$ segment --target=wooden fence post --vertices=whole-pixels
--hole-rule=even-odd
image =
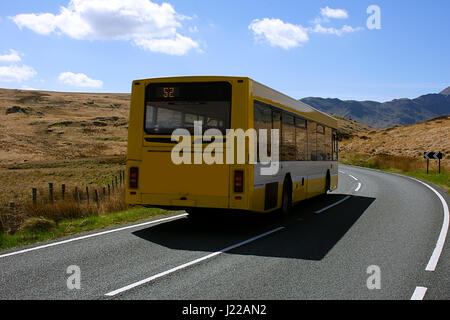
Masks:
[[[111,186],[108,184],[107,188],[108,186],[108,197],[112,196],[111,195]]]
[[[62,193],[62,200],[65,200],[66,187],[65,184],[62,184],[62,191],[61,189]]]
[[[103,201],[106,197],[106,187],[103,187]]]
[[[89,190],[88,186],[87,188],[86,186],[86,198],[88,205],[90,203]]]
[[[94,200],[96,203],[98,207],[99,201],[98,192],[96,188],[94,191],[95,198],[94,199]]]
[[[34,188],[32,190],[32,197],[33,205],[36,205],[37,203],[37,190],[38,189]]]
[[[12,215],[16,214],[15,213],[15,205],[14,201],[10,201],[9,208]]]
[[[49,183],[49,199],[52,204],[54,201],[53,185],[53,183]]]
[[[80,196],[79,192],[78,187],[75,187],[74,198],[77,203],[80,203]]]

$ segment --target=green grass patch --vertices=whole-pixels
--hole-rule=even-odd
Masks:
[[[404,172],[400,170],[396,169],[382,169],[386,171],[406,175],[412,177],[433,183],[434,184],[438,185],[444,189],[450,194],[450,172],[446,171],[441,171],[440,175],[437,171],[431,171],[427,174],[426,170],[422,171]]]
[[[60,222],[53,228],[46,230],[39,228],[33,231],[19,231],[12,235],[4,233],[0,233],[0,250],[4,250],[51,240],[63,237],[105,228],[117,225],[136,222],[153,218],[174,214],[175,212],[166,211],[161,209],[137,208],[134,208],[121,212],[70,220],[65,220]]]
[[[416,159],[411,159],[399,157],[395,157],[379,156],[371,157],[367,155],[357,154],[352,154],[350,155],[345,155],[340,159],[340,163],[346,165],[350,165],[380,170],[405,175],[427,181],[440,186],[450,194],[450,172],[443,168],[440,173],[436,170],[430,170],[428,175],[426,169],[422,170],[417,168],[426,167],[426,162]]]

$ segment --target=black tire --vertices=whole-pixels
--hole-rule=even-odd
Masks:
[[[330,174],[328,171],[326,178],[325,190],[325,194],[327,194],[331,189],[331,181]]]
[[[287,216],[291,213],[292,205],[292,184],[289,179],[285,179],[285,181],[283,185],[283,189],[282,200],[280,211],[283,216]]]
[[[190,209],[186,209],[186,211],[189,215],[188,218],[192,220],[200,220],[205,217],[205,215],[204,210],[203,210],[199,208],[188,208]]]

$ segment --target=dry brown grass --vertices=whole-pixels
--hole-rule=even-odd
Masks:
[[[348,139],[359,133],[365,133],[373,131],[375,129],[371,127],[357,122],[353,120],[348,119],[338,116],[334,115],[332,116],[338,120],[338,125],[340,134],[342,138],[347,139]]]
[[[423,159],[424,152],[444,152],[444,158],[441,165],[447,169],[450,165],[448,161],[450,157],[450,116],[445,116],[425,122],[409,126],[401,127],[397,127],[381,130],[375,130],[368,132],[360,132],[350,139],[342,141],[340,151],[342,156],[357,154],[361,154],[366,155],[370,158],[381,157],[382,161],[389,161],[394,165],[398,160],[400,166],[420,166],[422,170],[427,161]],[[432,165],[436,165],[437,160],[431,161]]]
[[[72,196],[68,196],[65,200],[59,199],[55,199],[53,203],[47,200],[41,200],[35,203],[31,201],[15,204],[14,208],[7,206],[0,208],[0,231],[6,232],[12,234],[19,230],[26,228],[30,229],[32,225],[36,225],[36,228],[40,228],[39,219],[43,219],[57,224],[64,220],[69,220],[123,211],[129,207],[125,202],[125,191],[124,187],[119,187],[110,195],[102,193],[98,187],[99,193],[98,203],[91,197],[89,202],[86,197],[75,200]]]
[[[0,150],[0,165],[11,164],[18,164],[31,161],[48,161],[109,156],[124,156],[126,152],[126,145],[130,94],[99,94],[69,93],[17,90],[0,89]],[[14,107],[22,112],[8,113]]]
[[[405,172],[410,172],[417,171],[426,170],[426,160],[419,158],[413,158],[400,156],[386,155],[371,155],[356,153],[346,153],[341,155],[341,162],[345,164],[349,164],[362,166],[366,166],[379,169],[396,169]],[[437,163],[430,164],[430,170],[437,170]],[[442,171],[448,168],[441,166]]]

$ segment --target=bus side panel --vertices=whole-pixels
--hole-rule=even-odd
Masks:
[[[129,190],[129,173],[131,167],[140,167],[142,159],[142,145],[143,135],[142,126],[144,117],[145,91],[145,81],[134,81],[132,85],[132,90],[130,106],[129,126],[128,135],[127,158],[126,190],[126,202],[129,204],[141,204],[141,198],[139,194],[133,190]],[[132,191],[135,194],[131,194]]]
[[[234,164],[229,166],[229,179],[230,209],[249,210],[251,205],[252,180],[253,178],[252,165],[247,164],[238,164],[237,160],[238,144],[237,139],[235,139],[234,154]],[[253,112],[253,109],[249,103],[250,89],[250,83],[249,79],[237,80],[233,81],[233,92],[231,118],[231,129],[242,129],[245,133],[253,124],[249,122],[252,121],[251,113]],[[234,186],[234,177],[236,171],[244,171],[244,193],[235,193]],[[249,159],[248,145],[248,140],[246,138],[245,159]],[[232,152],[228,148],[226,152]]]

